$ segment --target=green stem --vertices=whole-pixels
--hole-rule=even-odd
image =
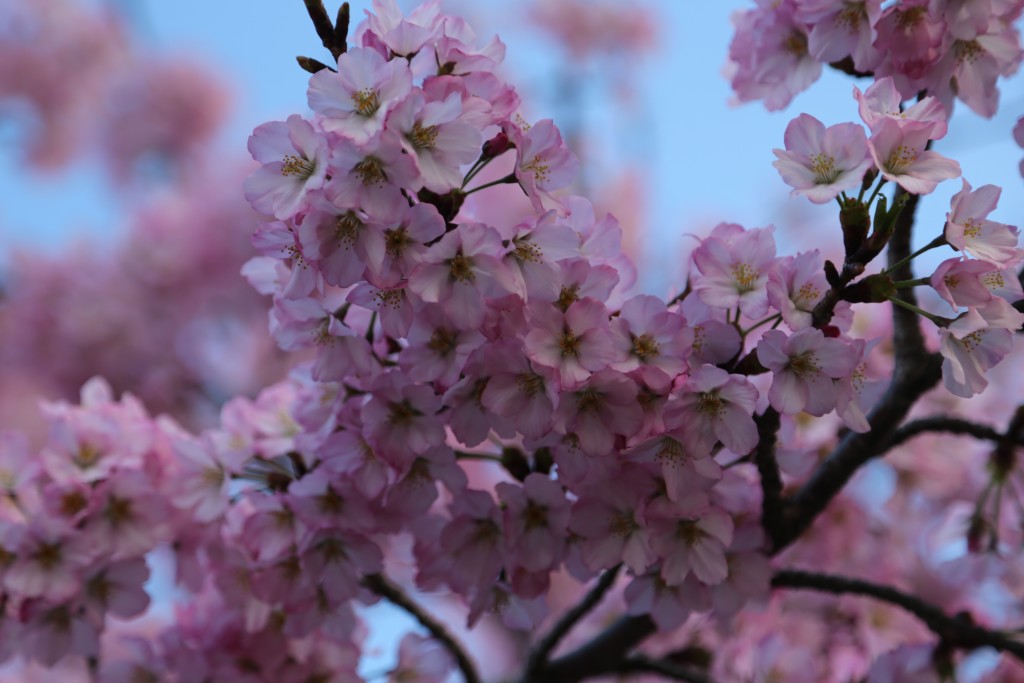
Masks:
[[[895,296],[891,296],[887,299],[894,304],[928,319],[940,327],[946,327],[952,320],[932,314]]]
[[[459,189],[464,189],[466,185],[496,157],[491,157],[484,159],[478,159],[467,173]]]
[[[898,281],[893,282],[893,286],[897,289],[900,289],[930,284],[930,278],[918,278],[918,279]]]
[[[907,256],[891,266],[884,271],[885,274],[889,274],[895,271],[918,256],[930,250],[948,244],[944,234],[937,237],[920,249]]]
[[[773,321],[781,321],[782,317],[780,313],[757,322],[750,327],[745,330],[741,331],[741,336],[744,337],[751,332],[760,327]]]
[[[878,183],[874,189],[867,202],[867,205],[870,206],[879,193],[886,182],[887,182],[885,178],[880,174],[878,179]]]
[[[513,173],[496,180],[489,182],[466,191],[465,194],[467,196],[478,191],[494,186],[502,184],[508,184],[518,181]]]

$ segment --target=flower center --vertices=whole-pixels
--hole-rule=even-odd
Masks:
[[[460,282],[471,282],[475,280],[475,274],[472,269],[473,265],[472,259],[468,258],[460,251],[448,262],[450,267],[450,275],[453,280]]]
[[[558,340],[558,346],[561,353],[562,357],[574,357],[578,356],[581,343],[581,339],[569,330],[564,330],[561,334]]]
[[[968,218],[963,222],[964,234],[965,238],[977,238],[981,232],[981,225],[972,218]]]
[[[712,417],[717,417],[721,416],[725,408],[725,403],[716,390],[711,392],[702,392],[698,394],[697,407],[698,411],[703,414]]]
[[[820,290],[811,283],[806,283],[799,288],[792,300],[793,304],[799,308],[802,306],[809,307],[816,303],[821,295]]]
[[[401,256],[404,251],[412,242],[405,227],[386,230],[384,235],[385,239],[385,250],[387,255],[393,258],[397,258]]]
[[[387,178],[384,170],[384,166],[380,159],[371,156],[364,159],[354,166],[354,170],[359,177],[364,186],[379,185],[383,185]]]
[[[663,467],[679,467],[689,459],[681,443],[675,439],[666,436],[662,441],[661,447],[656,454],[655,458]]]
[[[349,211],[336,219],[336,223],[335,236],[339,243],[348,246],[353,245],[357,237],[360,230],[364,225],[357,215],[353,211]]]
[[[379,308],[385,308],[397,309],[401,307],[403,297],[403,293],[401,289],[392,289],[388,290],[378,290],[373,294],[373,298],[376,302]]]
[[[985,286],[990,289],[996,289],[1004,287],[1006,283],[1004,276],[1000,271],[992,271],[982,276],[981,279]]]
[[[450,355],[457,347],[458,333],[446,328],[438,328],[433,333],[430,340],[427,344],[427,348],[442,357]]]
[[[365,88],[352,93],[352,100],[356,113],[365,117],[369,117],[376,113],[380,107],[380,99],[379,94],[376,90],[369,88]]]
[[[687,545],[691,547],[697,545],[700,541],[706,537],[705,532],[700,528],[695,520],[680,520],[677,529],[678,537]]]
[[[388,418],[388,424],[399,427],[404,426],[411,422],[414,417],[421,415],[407,400],[400,402],[392,402],[389,406],[390,410]]]
[[[575,302],[579,299],[579,284],[565,285],[561,288],[559,296],[555,304],[564,312]]]
[[[307,179],[313,174],[315,167],[314,162],[297,155],[285,155],[283,158],[283,165],[281,171],[282,176],[297,176],[301,179]]]
[[[830,155],[819,153],[810,157],[812,171],[815,175],[815,179],[818,184],[831,184],[837,179],[840,173],[835,164],[835,159]]]
[[[544,381],[542,377],[534,373],[520,373],[516,379],[516,384],[522,394],[527,398],[532,398],[539,394],[544,388]]]
[[[550,165],[543,162],[542,157],[538,154],[531,160],[527,163],[521,166],[521,170],[525,173],[533,174],[536,182],[541,183],[548,181],[550,170]]]
[[[541,248],[528,237],[518,238],[513,240],[515,247],[513,254],[520,262],[526,262],[541,263],[543,256]]]
[[[801,354],[791,357],[789,363],[789,367],[796,376],[803,379],[816,374],[820,371],[817,360],[812,351],[808,351]]]
[[[592,414],[596,414],[604,404],[604,395],[601,393],[592,389],[587,389],[576,394],[577,398],[577,408],[580,413]]]
[[[957,66],[962,66],[965,62],[972,65],[986,50],[979,44],[977,40],[971,40],[969,41],[956,41],[954,48],[956,58]]]
[[[648,334],[644,334],[633,338],[632,353],[640,359],[643,360],[659,355],[659,345],[652,335]]]
[[[898,145],[890,154],[885,165],[887,170],[894,174],[899,174],[916,161],[918,157],[918,151],[912,147],[905,145]]]
[[[430,149],[434,148],[438,134],[438,127],[435,125],[424,127],[421,122],[417,121],[408,135],[407,138],[416,149]]]
[[[844,28],[850,33],[854,33],[858,31],[860,27],[862,19],[865,15],[863,3],[848,5],[835,16],[835,24],[839,27]]]
[[[798,58],[804,57],[808,52],[807,36],[798,31],[794,31],[783,41],[782,46],[783,50]]]
[[[734,278],[738,289],[741,293],[751,291],[755,288],[755,284],[760,276],[760,271],[748,264],[743,263],[739,263],[732,266],[730,271]]]

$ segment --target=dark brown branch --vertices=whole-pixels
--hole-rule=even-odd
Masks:
[[[939,608],[917,597],[888,586],[851,578],[793,570],[781,570],[772,578],[772,586],[778,588],[809,589],[838,595],[845,594],[863,595],[898,606],[916,616],[947,645],[967,650],[988,646],[1010,654],[1024,663],[1024,642],[1015,640],[1000,632],[976,625],[966,613],[950,616]]]
[[[865,433],[848,433],[792,497],[784,502],[783,532],[775,541],[773,550],[777,553],[798,538],[813,522],[861,466],[887,449],[897,428],[920,397],[937,384],[941,377],[941,359],[937,353],[927,353],[916,314],[893,305],[894,338],[896,364],[890,385],[868,416],[870,430]],[[889,263],[894,264],[910,253],[911,233],[919,197],[897,190],[894,205],[905,202],[897,218],[889,244]],[[912,279],[912,273],[908,263],[893,272],[894,279]],[[909,288],[901,291],[908,302],[915,303],[914,296]]]
[[[900,363],[913,362],[924,350],[924,341],[919,322],[919,316],[913,312],[898,306],[893,306],[894,344],[898,372]],[[912,238],[914,218],[919,201],[919,195],[909,195],[901,188],[897,188],[894,197],[894,206],[905,197],[905,204],[897,220],[891,237],[888,244],[888,261],[890,268],[910,255],[912,250]],[[889,273],[894,281],[910,280],[914,278],[910,261]],[[896,296],[912,305],[917,305],[916,295],[912,286],[898,290]]]
[[[923,433],[939,432],[960,435],[972,436],[978,439],[996,441],[1001,439],[1002,435],[992,427],[962,419],[942,416],[923,418],[906,423],[897,429],[883,447],[883,453]]]
[[[466,683],[482,683],[474,665],[456,639],[450,634],[445,626],[436,620],[401,590],[382,575],[374,574],[364,578],[363,583],[367,588],[409,613],[439,642],[453,655]]]
[[[322,0],[303,0],[308,13],[323,46],[331,53],[335,60],[347,51],[347,38],[349,11],[347,2],[339,9],[337,22],[332,22],[327,12]]]
[[[830,67],[838,71],[852,76],[858,78],[866,78],[873,77],[875,73],[868,71],[860,71],[855,68],[852,57],[847,56],[841,60],[829,64]]]
[[[777,435],[780,425],[780,416],[774,408],[769,407],[764,413],[756,418],[758,437],[758,444],[754,453],[754,459],[760,475],[763,498],[762,503],[762,524],[767,536],[774,541],[782,533],[782,492],[783,486],[779,469],[775,454]]]
[[[348,2],[343,2],[338,11],[334,26],[334,43],[341,53],[346,53],[348,48],[347,41],[347,37],[350,24],[350,8]]]
[[[663,659],[656,659],[640,656],[623,659],[621,665],[615,669],[615,673],[653,673],[672,680],[683,681],[689,683],[711,683],[711,679],[704,673],[695,669],[678,665],[673,662]]]
[[[654,623],[646,616],[621,618],[580,648],[552,662],[542,670],[536,673],[524,683],[575,683],[591,677],[613,672],[620,665],[626,654],[656,630]]]
[[[601,600],[617,579],[621,565],[617,565],[602,574],[592,589],[586,594],[582,600],[566,612],[555,624],[546,636],[539,641],[530,653],[526,670],[526,678],[528,681],[534,673],[543,669],[547,663],[548,657],[561,641],[582,618],[598,605]]]
[[[303,56],[297,56],[296,61],[302,69],[310,73],[314,74],[325,69],[334,70],[329,67],[318,60]]]

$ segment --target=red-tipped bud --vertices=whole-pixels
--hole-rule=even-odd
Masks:
[[[514,146],[505,132],[501,131],[492,138],[483,144],[481,157],[485,159],[495,158]]]

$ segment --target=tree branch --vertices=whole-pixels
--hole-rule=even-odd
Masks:
[[[941,360],[939,354],[926,352],[917,315],[894,305],[893,315],[896,364],[890,385],[868,416],[870,430],[865,433],[848,433],[825,460],[817,468],[791,499],[784,501],[783,533],[775,540],[773,552],[777,553],[794,541],[807,529],[862,465],[886,451],[898,426],[921,395],[935,386],[941,378]],[[906,201],[896,221],[888,246],[890,264],[896,264],[910,253],[911,233],[919,197],[897,189],[894,202]],[[900,280],[913,278],[909,263],[894,270],[892,276]],[[916,304],[912,289],[899,290],[904,300]]]
[[[455,659],[458,667],[462,673],[466,683],[483,683],[474,665],[458,642],[448,631],[445,626],[435,619],[403,592],[401,588],[395,585],[382,575],[378,574],[365,576],[363,583],[367,588],[409,613],[438,641],[450,652]]]
[[[775,456],[777,436],[780,425],[780,416],[774,408],[769,407],[764,413],[755,419],[758,433],[758,444],[754,453],[754,459],[760,475],[763,498],[762,503],[762,525],[768,537],[775,543],[782,532],[782,492],[783,486],[779,469]]]
[[[604,572],[593,587],[580,602],[564,613],[561,618],[557,621],[547,635],[537,642],[529,656],[525,675],[527,681],[531,676],[544,668],[547,663],[548,657],[555,648],[577,623],[598,604],[617,579],[622,564],[620,564]]]
[[[615,673],[654,673],[666,678],[691,683],[711,683],[711,679],[702,672],[698,670],[678,665],[668,660],[662,659],[656,659],[640,656],[623,659],[621,665],[615,669]]]
[[[972,436],[978,439],[996,441],[1000,440],[1002,436],[998,431],[989,426],[958,418],[941,416],[933,416],[908,422],[894,431],[889,439],[883,446],[883,453],[923,433],[939,432],[960,435]]]
[[[912,362],[915,358],[923,353],[924,342],[919,323],[919,316],[911,311],[898,306],[893,306],[894,345],[898,372],[900,363]],[[911,255],[912,246],[912,231],[916,210],[920,199],[918,195],[908,194],[903,189],[898,187],[894,195],[894,207],[904,196],[906,202],[896,221],[893,233],[888,243],[888,262],[890,268]],[[910,280],[914,279],[911,262],[907,261],[889,273],[894,281]],[[916,306],[918,302],[913,288],[909,287],[898,290],[895,296],[906,303]]]
[[[575,683],[590,677],[615,671],[630,650],[656,631],[653,621],[647,615],[638,617],[623,617],[578,649],[554,661],[528,679],[527,683]]]
[[[967,613],[950,616],[937,607],[915,596],[903,592],[892,587],[846,577],[793,570],[781,570],[772,578],[772,586],[776,588],[790,588],[814,590],[838,595],[853,594],[866,596],[898,606],[916,616],[946,644],[963,649],[971,649],[988,646],[1010,654],[1024,663],[1024,642],[1015,640],[1000,632],[991,630],[975,624]]]

